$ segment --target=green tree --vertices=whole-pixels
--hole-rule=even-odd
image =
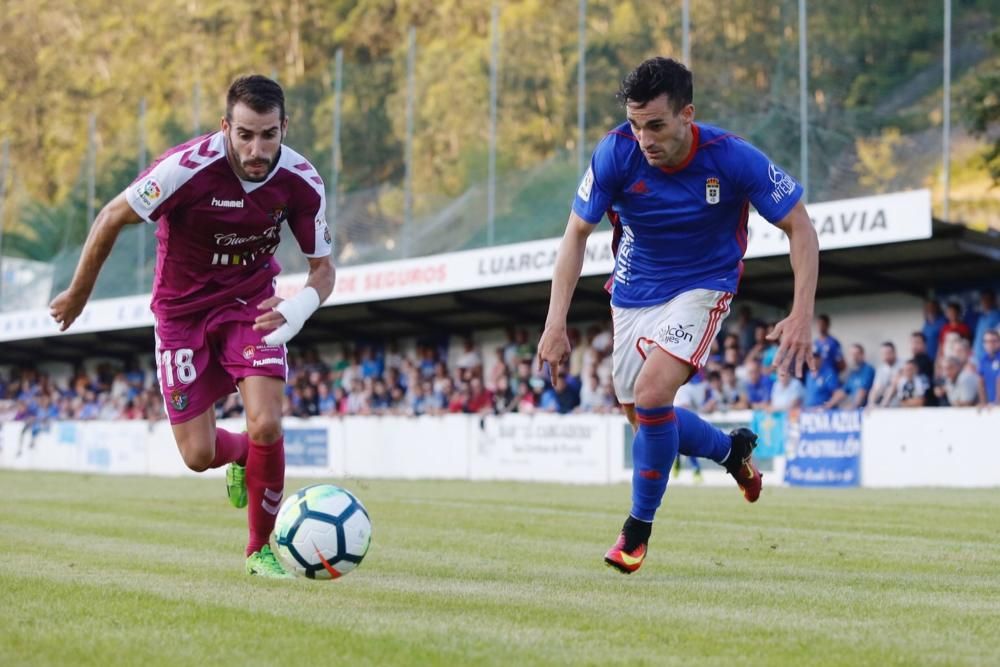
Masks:
[[[988,38],[994,55],[983,65],[982,72],[975,79],[969,91],[965,97],[963,107],[972,131],[981,136],[987,136],[1000,122],[1000,29],[995,29]],[[991,145],[983,152],[983,160],[995,184],[1000,184],[1000,136],[996,136]]]

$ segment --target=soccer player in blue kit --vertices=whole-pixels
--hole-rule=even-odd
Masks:
[[[788,236],[794,279],[794,300],[790,315],[776,325],[770,337],[780,342],[775,364],[799,374],[804,364],[813,365],[811,332],[818,267],[818,239],[801,199],[802,187],[750,143],[721,129],[695,122],[691,71],[675,60],[658,57],[643,62],[623,80],[618,96],[626,110],[627,122],[609,132],[597,147],[579,187],[555,263],[548,314],[538,349],[539,365],[548,363],[554,376],[570,354],[566,319],[572,295],[581,272],[587,239],[605,214],[622,229],[611,287],[614,335],[613,378],[617,398],[638,423],[633,449],[632,509],[616,542],[604,557],[607,564],[626,574],[638,570],[645,558],[654,516],[665,492],[671,466],[678,453],[712,459],[724,466],[736,480],[748,502],[758,500],[762,478],[751,457],[758,436],[746,428],[727,435],[693,413],[672,407],[676,391],[702,366],[726,316],[740,279],[747,242],[750,205]]]

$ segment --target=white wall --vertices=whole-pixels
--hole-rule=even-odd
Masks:
[[[869,363],[878,366],[879,347],[884,340],[892,341],[896,346],[898,355],[902,360],[910,357],[910,334],[923,326],[922,299],[901,292],[821,300],[816,304],[816,314],[827,313],[831,319],[831,334],[839,340],[844,349],[845,358],[851,344],[858,342],[864,345]]]
[[[629,481],[632,472],[623,464],[627,425],[620,415],[557,415],[539,414],[481,418],[473,415],[410,418],[398,417],[368,417],[285,419],[287,443],[308,432],[313,455],[304,457],[301,436],[299,450],[287,449],[289,477],[327,477],[508,480],[603,484]],[[887,487],[934,486],[959,487],[1000,487],[1000,410],[932,409],[869,410],[862,418],[861,485]],[[168,423],[120,422],[60,422],[39,433],[32,448],[28,436],[22,440],[23,422],[0,424],[0,468],[166,476],[191,475],[180,459]],[[721,471],[708,464],[705,481],[732,484]],[[768,484],[780,483],[781,474],[768,475]],[[683,475],[670,483],[690,483],[690,476]],[[782,469],[784,459],[775,459],[775,474]]]
[[[862,433],[862,482],[864,486],[887,487],[932,486],[956,486],[969,487],[1000,486],[1000,410],[995,409],[982,411],[970,408],[936,408],[922,410],[900,409],[871,410],[864,414]]]

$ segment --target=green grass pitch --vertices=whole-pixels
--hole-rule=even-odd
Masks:
[[[550,665],[1000,665],[1000,490],[815,490],[767,488],[757,505],[745,504],[736,488],[673,488],[668,491],[643,569],[628,578],[604,567],[602,559],[628,509],[629,488],[532,484],[347,480],[339,482],[360,496],[375,524],[372,548],[359,570],[336,582],[255,580],[243,575],[244,514],[228,506],[220,479],[162,479],[0,472],[0,665],[172,665]],[[288,480],[287,492],[306,484],[308,480]]]

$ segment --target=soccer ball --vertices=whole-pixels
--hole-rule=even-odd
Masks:
[[[335,579],[350,572],[360,564],[368,551],[371,535],[371,523],[366,509],[354,495],[339,487],[327,483],[303,488],[285,500],[276,516],[275,537],[278,553],[292,571],[311,579]]]

